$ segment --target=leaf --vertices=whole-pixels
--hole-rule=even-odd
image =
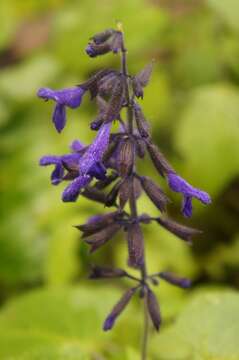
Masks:
[[[112,341],[112,337],[111,332],[106,336],[102,329],[103,320],[113,304],[117,301],[121,293],[112,288],[97,285],[85,287],[82,284],[80,288],[72,287],[53,289],[49,289],[34,291],[10,301],[4,308],[0,314],[0,359],[33,360],[70,359],[74,360],[91,359],[90,354],[98,354],[108,350],[105,341]],[[123,321],[120,319],[119,323]]]
[[[239,149],[238,145],[239,139],[239,129],[238,125],[239,111],[239,93],[234,87],[222,84],[212,86],[202,87],[195,91],[192,96],[191,100],[185,110],[176,131],[175,140],[176,145],[180,153],[185,161],[183,169],[183,174],[188,180],[207,191],[213,196],[218,194],[230,180],[238,174],[239,164]]]
[[[193,360],[205,359],[226,360],[237,360],[239,357],[238,338],[239,326],[239,294],[235,292],[226,290],[228,291],[208,291],[195,294],[192,300],[185,306],[184,310],[179,316],[175,324],[163,332],[159,338],[156,338],[152,346],[153,351],[164,360],[184,360],[188,359]],[[173,340],[174,346],[170,346]]]
[[[48,250],[46,258],[45,271],[46,280],[49,285],[59,285],[68,284],[76,276],[78,268],[79,260],[77,257],[77,246],[79,242],[76,231],[73,227],[66,226],[65,224],[59,224],[55,230],[53,236],[50,240],[48,246]]]
[[[217,12],[220,14],[220,15],[228,24],[230,26],[236,30],[239,30],[239,2],[236,0],[219,0],[221,1],[213,0],[208,0],[208,4]]]

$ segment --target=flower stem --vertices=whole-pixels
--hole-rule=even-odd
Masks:
[[[144,311],[144,324],[142,340],[142,341],[141,360],[146,360],[147,358],[147,351],[148,337],[149,323],[148,312],[147,308],[146,297],[144,297],[144,305],[143,303]]]
[[[133,112],[132,101],[130,98],[129,86],[128,81],[127,58],[127,54],[126,56],[127,51],[124,44],[124,38],[122,43],[123,43],[121,51],[122,53],[122,62],[121,64],[123,76],[124,76],[125,92],[127,104],[127,113],[128,131],[130,135],[133,135]],[[148,318],[147,301],[145,295],[143,299],[144,303],[144,320],[142,340],[141,360],[147,360],[147,351],[148,337],[149,323]],[[130,192],[129,204],[130,208],[130,214],[132,218],[136,219],[138,215],[137,210],[137,206],[134,188],[133,171],[131,175],[132,176],[132,180],[131,184],[132,188]],[[141,272],[141,284],[145,284],[147,277],[147,272],[144,258],[144,263],[140,270]],[[123,33],[122,36],[123,38]]]

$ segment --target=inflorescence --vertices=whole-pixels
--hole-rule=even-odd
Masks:
[[[98,111],[97,117],[90,123],[90,129],[98,132],[92,144],[85,145],[78,140],[72,141],[70,153],[62,156],[50,155],[44,156],[39,160],[42,166],[54,165],[54,169],[51,175],[51,181],[54,186],[64,181],[69,182],[62,194],[63,202],[75,202],[80,195],[114,209],[110,213],[92,216],[84,225],[75,226],[82,232],[82,239],[90,248],[90,252],[94,252],[106,243],[122,229],[125,233],[128,247],[128,265],[139,270],[141,274],[138,278],[121,269],[114,269],[106,267],[94,266],[90,275],[91,279],[128,277],[137,284],[126,292],[115,306],[105,321],[103,328],[107,330],[112,328],[117,318],[129,302],[133,295],[137,292],[144,298],[146,308],[154,326],[158,330],[160,326],[161,320],[158,302],[150,286],[158,283],[158,277],[182,288],[190,287],[190,281],[165,271],[149,275],[146,266],[143,234],[141,228],[141,224],[149,224],[154,221],[186,242],[191,243],[192,236],[201,232],[180,224],[164,216],[152,217],[146,214],[137,214],[137,200],[143,190],[161,213],[165,212],[169,199],[161,188],[150,177],[141,175],[137,172],[136,163],[137,158],[142,159],[148,154],[157,171],[167,182],[171,190],[182,194],[182,212],[185,217],[190,217],[192,213],[192,199],[196,198],[204,204],[208,204],[212,201],[207,193],[194,187],[177,174],[152,140],[149,125],[137,100],[139,98],[143,99],[144,87],[148,84],[152,71],[153,63],[148,64],[136,77],[128,74],[126,59],[126,51],[122,29],[110,29],[93,36],[86,49],[86,53],[92,58],[111,52],[115,54],[121,53],[122,65],[121,70],[105,69],[98,72],[81,84],[74,87],[61,90],[54,90],[47,88],[40,88],[37,95],[45,100],[53,100],[55,104],[52,119],[57,131],[61,132],[66,124],[66,108],[78,108],[81,104],[83,96],[88,92],[92,100],[96,100]],[[118,132],[110,132],[113,121],[119,123]],[[120,112],[125,107],[127,111],[127,118],[123,119]],[[127,203],[130,210],[126,211]]]

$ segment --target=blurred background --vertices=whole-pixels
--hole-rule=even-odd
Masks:
[[[44,102],[35,96],[39,87],[62,88],[78,84],[103,67],[119,67],[119,58],[111,54],[94,59],[88,58],[84,51],[90,36],[106,28],[113,27],[118,19],[124,24],[130,73],[135,74],[152,59],[156,60],[152,80],[146,89],[143,105],[146,117],[150,120],[155,141],[180,174],[196,186],[210,193],[214,203],[206,207],[195,202],[193,220],[185,220],[180,213],[180,197],[165,189],[173,201],[169,208],[169,215],[180,222],[203,230],[203,234],[195,239],[193,247],[189,247],[184,243],[155,225],[145,227],[147,259],[149,270],[154,272],[168,269],[193,280],[192,290],[184,291],[163,283],[155,289],[159,299],[164,322],[160,336],[151,329],[149,359],[170,360],[198,360],[202,359],[239,360],[238,340],[239,324],[239,152],[239,2],[235,0],[46,0],[1,0],[0,5],[0,151],[1,165],[0,188],[1,193],[0,220],[0,359],[26,360],[31,359],[86,359],[109,359],[130,360],[139,358],[140,329],[142,324],[140,301],[136,298],[118,321],[113,332],[105,334],[101,330],[102,322],[123,291],[132,284],[128,281],[111,281],[93,282],[86,277],[91,263],[125,267],[127,254],[123,233],[91,257],[79,238],[79,234],[72,225],[81,224],[91,215],[105,211],[102,206],[82,198],[76,203],[62,203],[60,198],[64,185],[50,186],[50,168],[39,168],[38,161],[43,154],[67,154],[70,142],[77,138],[88,144],[94,136],[88,127],[95,114],[95,108],[86,96],[80,109],[73,111],[68,109],[68,123],[62,134],[57,134],[51,122],[53,104]],[[158,177],[147,158],[139,167],[141,174],[149,174],[164,187],[164,181]],[[139,206],[142,211],[157,215],[157,210],[142,196]]]

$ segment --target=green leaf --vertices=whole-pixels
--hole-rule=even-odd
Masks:
[[[183,175],[196,186],[201,187],[207,191],[212,195],[217,195],[226,185],[231,180],[238,174],[239,164],[239,129],[238,125],[239,111],[239,93],[233,86],[221,85],[208,86],[200,88],[194,92],[190,101],[183,114],[176,131],[175,140],[176,145],[180,153],[185,161],[183,169]]]
[[[232,291],[206,291],[195,295],[191,301],[185,306],[184,310],[179,316],[175,324],[163,332],[159,338],[153,340],[152,349],[163,360],[219,360],[237,360],[239,357],[238,338],[239,328],[239,294]]]
[[[26,359],[48,360],[55,359],[80,359],[91,360],[90,354],[98,354],[108,350],[105,342],[109,345],[112,340],[113,332],[105,333],[102,330],[102,323],[114,304],[119,298],[121,293],[115,289],[103,286],[86,287],[82,285],[78,288],[69,287],[65,288],[49,289],[34,291],[9,302],[4,308],[0,314],[0,359],[15,359],[19,360]],[[119,322],[125,327],[126,318],[123,314]],[[132,354],[133,350],[127,350],[127,359],[133,359]],[[112,353],[112,359],[118,359],[113,350]],[[135,333],[134,327],[130,327],[132,332]],[[116,334],[118,327],[116,323]],[[131,311],[133,306],[130,303]],[[127,323],[129,327],[128,318],[127,316]]]
[[[239,30],[239,2],[236,0],[219,0],[221,1],[215,0],[208,0],[208,4],[217,11],[220,15],[228,24],[230,26],[236,30]]]

